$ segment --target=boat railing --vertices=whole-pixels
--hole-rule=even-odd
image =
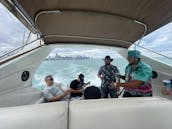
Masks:
[[[24,47],[33,43],[41,39],[42,38],[38,38],[36,39],[21,46],[6,53],[1,56],[0,55],[0,60],[1,60],[8,57],[13,55],[22,50],[23,50]]]
[[[132,44],[135,45],[137,47],[139,47],[143,49],[158,55],[166,58],[172,61],[172,57],[170,57],[155,51],[150,49],[137,44]]]
[[[28,43],[25,44],[9,52],[4,54],[1,56],[0,55],[0,60],[1,60],[8,57],[13,55],[20,51],[21,50],[26,46],[31,44],[34,43],[34,42],[42,39],[42,37],[37,37],[36,39],[30,42],[29,43],[28,40],[27,41]],[[130,44],[130,45],[134,45],[135,50],[137,46],[138,47],[153,53],[160,56],[170,60],[171,61],[172,61],[172,57],[170,57],[155,51],[148,48],[144,47],[137,43],[131,44],[133,43],[126,42]]]

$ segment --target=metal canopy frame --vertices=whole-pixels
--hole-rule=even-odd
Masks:
[[[94,39],[103,40],[112,41],[116,42],[114,41],[124,42],[131,45],[132,44],[134,44],[130,41],[129,41],[113,38],[107,38],[95,37],[74,35],[50,35],[52,34],[48,35],[44,35],[39,31],[37,23],[38,18],[42,15],[49,14],[60,14],[67,11],[78,12],[90,12],[92,11],[85,11],[69,10],[43,10],[45,11],[41,11],[37,13],[34,19],[34,22],[35,26],[39,32],[42,38],[53,37],[61,37],[68,38],[66,37],[71,38],[90,39]],[[136,24],[140,25],[144,28],[143,33],[138,41],[137,45],[139,45],[139,43],[140,43],[142,39],[145,35],[147,31],[147,25],[145,23],[135,20],[128,18],[123,16],[117,15],[107,13],[103,13],[97,12],[95,13],[101,14],[111,15],[115,17],[119,17],[121,19],[132,22]],[[94,13],[96,12],[93,12]]]

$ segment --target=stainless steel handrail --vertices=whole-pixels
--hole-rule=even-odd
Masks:
[[[0,55],[0,59],[2,59],[7,56],[7,57],[12,56],[10,54],[16,51],[17,53],[17,50],[24,49],[22,48],[38,40],[42,39],[43,38],[38,38],[26,44],[15,49],[2,55],[1,57]]]
[[[136,44],[139,45],[145,35],[147,31],[147,28],[146,24],[143,23],[135,20],[135,22],[144,26],[144,33],[143,34]],[[136,49],[136,48],[135,47],[135,49]]]
[[[149,49],[137,44],[132,44],[146,50],[158,55],[159,55],[166,58],[170,59],[172,62],[172,58],[164,55],[164,54],[159,53],[153,50]]]

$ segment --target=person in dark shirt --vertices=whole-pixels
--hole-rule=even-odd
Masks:
[[[84,91],[83,87],[84,83],[85,85],[84,80],[84,75],[82,74],[80,74],[77,79],[72,81],[70,85],[71,91],[71,97],[81,97],[83,94],[83,89]]]

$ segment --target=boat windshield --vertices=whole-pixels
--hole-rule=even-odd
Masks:
[[[20,48],[21,46],[26,45],[26,44],[34,39],[36,39],[36,36],[29,31],[13,14],[6,9],[8,8],[4,7],[0,2],[0,57],[3,57],[1,56],[6,55],[4,58],[17,52],[23,48],[17,49],[15,48]],[[13,51],[10,53],[8,52]],[[7,54],[8,53],[10,54]]]
[[[103,60],[107,54],[108,55],[114,60],[110,63],[117,67],[123,76],[125,72],[125,68],[129,62],[125,59],[114,50],[105,47],[100,49],[99,48],[87,47],[89,48],[83,47],[72,47],[74,48],[68,47],[70,48],[64,47],[66,48],[55,48],[45,59],[36,71],[32,81],[32,86],[37,88],[43,90],[45,86],[45,82],[44,80],[45,76],[49,75],[49,74],[53,75],[55,82],[62,83],[64,89],[67,88],[67,84],[69,86],[72,80],[77,79],[78,75],[82,73],[85,77],[85,82],[91,82],[91,85],[99,86],[101,85],[101,81],[98,77],[97,75],[99,70],[101,66],[105,65],[104,61]]]
[[[159,61],[167,64],[172,66],[172,22],[168,24],[151,33],[143,38],[141,42],[139,43],[139,47],[136,48],[140,50],[141,50],[143,54],[144,55],[152,58]],[[131,46],[131,48],[129,49],[131,49],[135,46]],[[138,42],[134,43],[137,44],[137,43]]]

